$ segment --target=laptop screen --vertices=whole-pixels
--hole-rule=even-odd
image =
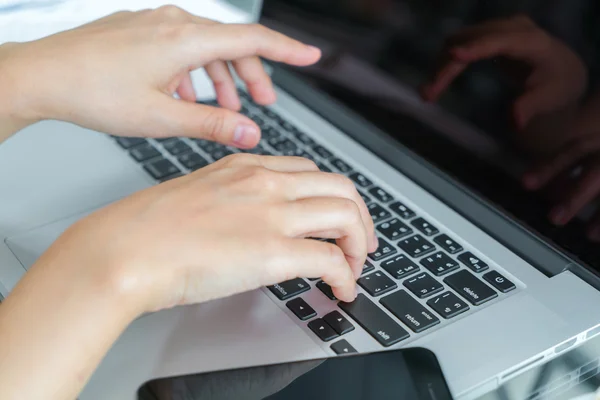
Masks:
[[[566,132],[572,131],[569,117],[594,84],[596,31],[594,19],[598,10],[593,0],[487,0],[442,1],[438,0],[265,0],[261,23],[318,46],[323,50],[323,58],[316,66],[294,70],[304,80],[376,125],[395,139],[477,193],[588,264],[600,267],[600,246],[589,239],[589,220],[595,213],[594,195],[589,197],[574,219],[564,226],[558,226],[549,219],[556,217],[558,206],[570,201],[569,192],[564,186],[576,183],[564,179],[573,169],[566,168],[558,177],[539,190],[525,189],[522,175],[532,166],[551,158],[567,145]],[[536,74],[530,63],[493,54],[468,62],[461,59],[457,68],[455,48],[491,37],[492,42],[512,36],[521,38],[550,37],[552,45],[533,46],[546,52],[536,65],[543,71]],[[536,94],[539,112],[525,125],[522,120],[523,112],[517,112],[517,101],[538,81],[545,79],[552,85],[562,86],[560,91]],[[519,58],[528,58],[527,51],[520,51]],[[564,78],[563,86],[553,83],[559,81],[555,76]],[[585,80],[588,69],[590,80]]]

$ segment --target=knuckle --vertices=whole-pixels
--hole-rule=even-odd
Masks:
[[[323,248],[330,263],[334,265],[342,265],[346,263],[345,255],[340,247],[334,244],[330,243],[323,243]]]
[[[169,5],[164,5],[156,9],[156,11],[160,16],[172,19],[179,19],[187,14],[183,9],[177,6],[172,4],[167,4]]]
[[[213,141],[219,141],[221,137],[225,127],[226,121],[224,113],[216,109],[208,111],[204,120],[204,134],[206,139]]]
[[[235,153],[225,157],[221,160],[224,165],[229,166],[233,166],[249,164],[254,160],[256,156],[251,154],[243,153]]]
[[[338,206],[339,210],[343,213],[345,220],[351,223],[355,223],[362,220],[359,208],[356,202],[350,199],[341,199]]]

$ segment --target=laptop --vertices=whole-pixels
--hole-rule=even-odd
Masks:
[[[439,168],[441,156],[450,156],[464,166],[483,160],[493,165],[501,153],[480,129],[440,107],[423,105],[411,89],[376,57],[387,52],[389,27],[403,24],[396,9],[372,20],[352,2],[336,2],[336,7],[325,7],[321,2],[273,1],[262,3],[237,2],[256,11],[252,18],[264,14],[263,22],[323,47],[325,60],[316,68],[292,71],[276,64],[270,68],[279,98],[275,106],[256,106],[240,88],[244,112],[262,127],[263,140],[251,153],[297,155],[314,159],[321,169],[350,176],[367,203],[380,237],[380,247],[368,259],[359,282],[359,297],[351,304],[339,303],[322,281],[301,278],[203,304],[187,306],[145,315],[134,321],[116,342],[81,393],[80,399],[135,399],[138,388],[149,380],[208,371],[319,358],[352,352],[382,351],[418,345],[432,350],[439,359],[452,392],[457,399],[475,399],[525,371],[583,343],[600,333],[600,317],[591,305],[600,304],[600,285],[596,273],[526,226],[460,178],[460,174]],[[200,140],[117,138],[61,122],[46,121],[27,128],[0,146],[0,181],[0,293],[5,297],[45,249],[71,224],[100,207],[145,188],[196,170],[239,150]],[[211,103],[213,95],[201,70],[193,76],[200,102]]]

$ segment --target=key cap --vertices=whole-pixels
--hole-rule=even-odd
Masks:
[[[284,154],[282,155],[289,156],[302,157],[308,159],[312,161],[315,161],[315,157],[311,154],[299,148],[295,148],[297,149],[287,150],[281,153]]]
[[[409,219],[415,216],[415,212],[402,203],[398,201],[395,202],[389,205],[389,208],[403,219]]]
[[[126,149],[139,145],[146,142],[146,140],[142,138],[134,137],[117,137],[116,140],[118,144],[122,147]]]
[[[182,173],[177,173],[173,175],[170,175],[162,179],[160,179],[160,182],[164,182],[181,177],[185,174]]]
[[[357,282],[364,289],[373,297],[379,296],[397,288],[396,283],[386,276],[381,272],[375,272],[366,276],[359,278]]]
[[[335,159],[330,160],[331,165],[335,167],[338,171],[345,174],[350,172],[352,171],[352,167],[351,167],[346,163],[342,160],[338,158],[333,158]]]
[[[450,254],[454,254],[459,252],[463,250],[462,246],[445,234],[441,234],[434,238],[434,242],[436,243]]]
[[[328,284],[323,281],[321,281],[316,284],[317,288],[331,300],[337,300],[337,299],[333,293],[332,288]]]
[[[399,247],[409,255],[415,258],[420,257],[429,253],[435,250],[435,246],[420,235],[415,235],[408,238],[401,240],[398,244]]]
[[[420,217],[411,222],[411,224],[421,232],[427,236],[431,236],[436,234],[440,231],[439,230],[424,219]]]
[[[189,146],[181,140],[179,139],[172,139],[161,143],[166,150],[171,154],[173,155],[177,155],[188,152],[192,151],[191,147]]]
[[[333,171],[329,168],[329,167],[322,163],[317,163],[317,165],[320,171],[329,173]]]
[[[210,163],[197,153],[189,153],[179,156],[178,159],[181,163],[183,165],[187,168],[193,171],[206,166]]]
[[[130,149],[130,155],[137,161],[143,161],[148,160],[155,157],[160,156],[160,152],[153,147],[150,143],[146,143],[139,145]]]
[[[415,295],[420,298],[425,298],[439,292],[443,290],[443,285],[428,274],[424,272],[414,277],[408,279],[403,282],[404,286],[408,288]]]
[[[261,110],[261,112],[267,116],[268,118],[273,119],[277,117],[277,114],[272,110],[268,108],[264,107],[262,107]]]
[[[308,323],[308,327],[323,341],[327,342],[339,336],[334,330],[334,329],[327,324],[322,318],[318,318]]]
[[[345,339],[342,339],[332,344],[330,347],[335,353],[339,355],[357,353],[356,349],[349,344]]]
[[[409,333],[400,326],[390,317],[363,294],[361,292],[354,301],[350,303],[340,302],[338,306],[352,318],[383,346],[388,347],[409,337]]]
[[[405,255],[400,255],[384,261],[380,264],[383,269],[396,279],[401,279],[418,272],[421,268],[417,265]]]
[[[315,144],[314,140],[306,134],[296,129],[293,133],[296,138],[305,145],[310,146],[311,146]]]
[[[483,278],[498,290],[503,293],[506,293],[516,288],[515,284],[510,281],[503,276],[497,271],[491,271],[483,275]]]
[[[286,305],[301,321],[307,320],[317,315],[316,311],[311,307],[300,297],[287,301]]]
[[[354,172],[349,176],[351,180],[353,180],[357,186],[364,188],[371,186],[373,184],[371,180],[370,180],[362,174],[358,172]]]
[[[431,307],[440,315],[445,319],[449,319],[454,317],[468,310],[469,310],[469,306],[452,292],[446,292],[442,294],[429,300],[427,304]]]
[[[497,293],[492,289],[468,271],[464,269],[456,273],[445,278],[444,282],[473,305],[480,305],[498,296]]]
[[[396,253],[398,251],[387,242],[383,239],[379,238],[379,245],[376,251],[367,255],[374,261],[378,261],[384,258],[392,255]]]
[[[294,279],[277,284],[268,286],[269,290],[274,294],[281,300],[286,300],[297,295],[307,291],[310,289],[310,285],[307,282],[300,278]]]
[[[444,253],[439,252],[429,256],[425,257],[421,260],[421,264],[436,276],[441,276],[451,272],[459,268],[459,264]]]
[[[285,120],[282,120],[280,124],[285,130],[292,132],[296,130],[296,127],[292,124],[289,122]]]
[[[471,252],[465,252],[458,256],[458,260],[466,266],[472,270],[477,273],[482,272],[488,269],[489,267],[485,262],[481,261],[478,257],[474,256]]]
[[[266,129],[262,130],[261,134],[262,138],[263,141],[268,142],[273,139],[276,138],[281,138],[281,134],[275,128],[271,127],[267,127]]]
[[[376,223],[382,220],[389,218],[392,214],[386,210],[378,204],[376,203],[372,203],[367,206],[370,214],[374,223]]]
[[[371,199],[367,195],[360,191],[358,191],[359,194],[367,206],[371,201]]]
[[[144,165],[144,169],[156,180],[161,180],[172,175],[179,173],[180,171],[172,162],[166,159],[160,159],[155,161],[150,162]]]
[[[200,148],[207,153],[210,154],[214,151],[218,149],[223,148],[224,146],[218,143],[202,139],[194,139],[194,141],[199,148]]]
[[[321,158],[326,159],[333,157],[333,154],[328,150],[322,146],[318,145],[312,147],[313,151],[321,157]]]
[[[323,317],[323,320],[335,330],[339,335],[343,335],[355,329],[354,325],[347,320],[339,311],[333,311]]]
[[[218,149],[210,153],[211,157],[216,161],[217,161],[225,157],[234,153],[234,152],[229,149],[225,148],[220,148],[222,149]]]
[[[440,320],[430,311],[423,306],[404,290],[400,290],[381,299],[380,303],[412,330],[417,333],[422,332],[440,323]]]
[[[372,196],[378,200],[383,203],[387,203],[393,200],[393,197],[390,195],[384,190],[383,189],[376,186],[370,189],[369,192]]]
[[[274,149],[278,151],[283,153],[284,152],[290,151],[298,149],[298,147],[294,142],[289,139],[284,139],[273,145]]]
[[[392,219],[377,226],[377,230],[390,240],[398,240],[411,234],[412,234],[413,230],[397,218]]]
[[[374,266],[367,260],[365,260],[365,261],[361,275],[365,275],[364,274],[369,272],[373,270],[374,270]]]

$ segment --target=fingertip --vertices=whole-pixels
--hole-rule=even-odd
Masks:
[[[260,130],[257,125],[250,121],[246,121],[236,125],[233,136],[233,141],[232,145],[239,148],[247,149],[252,148],[256,146],[260,140]]]
[[[308,53],[309,51],[310,55],[314,60],[314,62],[318,61],[322,56],[322,52],[321,49],[315,46],[311,45],[307,45]]]

